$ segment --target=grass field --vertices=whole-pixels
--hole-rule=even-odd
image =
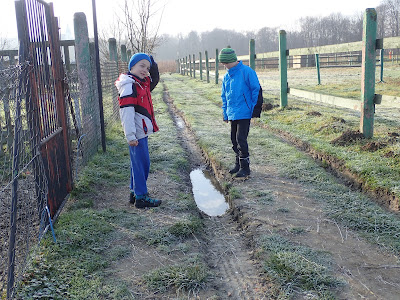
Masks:
[[[357,130],[360,122],[356,112],[313,104],[289,98],[289,107],[283,110],[278,107],[263,112],[261,119],[253,121],[249,138],[253,174],[247,181],[235,181],[228,174],[233,158],[229,137],[229,125],[222,121],[219,86],[175,74],[163,74],[161,83],[153,93],[156,115],[161,131],[150,138],[151,173],[149,178],[150,192],[165,201],[161,207],[142,211],[129,206],[127,196],[129,156],[120,126],[109,126],[107,134],[107,152],[98,154],[81,173],[75,189],[55,226],[57,243],[48,235],[30,262],[19,291],[22,299],[236,299],[356,299],[360,296],[367,298],[372,292],[384,299],[396,299],[400,242],[400,220],[397,214],[376,203],[377,197],[369,197],[353,187],[348,187],[331,173],[332,163],[339,161],[339,166],[354,175],[369,191],[384,190],[399,195],[400,148],[397,137],[388,133],[400,132],[397,121],[377,118],[375,137],[370,140],[352,140],[342,145],[331,143],[345,132]],[[229,215],[219,218],[201,217],[196,208],[188,179],[191,168],[191,157],[179,141],[186,138],[178,130],[163,99],[166,92],[185,121],[206,161],[211,166],[233,207]],[[260,73],[266,102],[277,105],[278,101],[273,72]],[[300,84],[312,70],[297,70],[293,74]],[[316,160],[309,154],[313,151],[324,158]],[[368,148],[373,142],[376,147],[372,149]]]

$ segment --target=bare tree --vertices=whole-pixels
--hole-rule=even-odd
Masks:
[[[384,3],[386,7],[387,21],[387,27],[388,31],[385,35],[394,36],[398,36],[399,34],[399,18],[400,0],[385,0]]]
[[[121,9],[122,13],[119,19],[123,27],[127,42],[127,46],[131,48],[133,52],[139,52],[152,53],[159,44],[160,40],[158,33],[161,22],[163,10],[163,6],[159,7],[159,1],[155,0],[125,0],[124,5]]]
[[[5,38],[1,32],[0,31],[0,50],[4,50],[9,47],[9,41],[6,37]]]
[[[117,49],[117,53],[118,57],[120,57],[121,47],[121,45],[126,45],[127,40],[126,42],[124,35],[124,29],[122,24],[114,19],[112,23],[105,29],[102,30],[99,35],[99,49],[100,59],[101,61],[108,60],[110,56],[108,38],[112,37],[116,39]]]

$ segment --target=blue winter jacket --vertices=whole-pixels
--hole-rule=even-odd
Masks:
[[[240,60],[237,66],[227,70],[222,83],[222,94],[221,92],[223,115],[223,119],[233,121],[231,120],[251,119],[253,110],[257,102],[260,86],[258,78],[255,71],[241,62]]]

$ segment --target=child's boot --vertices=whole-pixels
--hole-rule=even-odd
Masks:
[[[131,191],[130,193],[130,197],[129,202],[131,204],[135,204],[136,198],[135,194],[133,194],[135,193]]]
[[[230,174],[234,174],[238,172],[240,168],[239,157],[237,154],[236,159],[236,160],[234,168],[232,168],[229,172]]]
[[[148,194],[146,194],[144,195],[136,196],[136,200],[135,205],[136,208],[157,207],[161,205],[162,201],[156,199],[150,198]]]
[[[250,175],[250,169],[249,164],[250,162],[249,157],[245,157],[247,158],[240,158],[240,169],[238,173],[237,173],[235,177],[237,178],[246,177]]]

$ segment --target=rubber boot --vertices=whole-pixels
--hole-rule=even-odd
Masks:
[[[249,157],[245,158],[240,158],[240,169],[238,173],[237,173],[235,177],[238,178],[246,177],[250,175],[250,168],[249,166],[250,162]]]
[[[236,156],[236,160],[234,168],[229,171],[230,174],[234,174],[238,172],[240,168],[239,157],[240,156]]]

